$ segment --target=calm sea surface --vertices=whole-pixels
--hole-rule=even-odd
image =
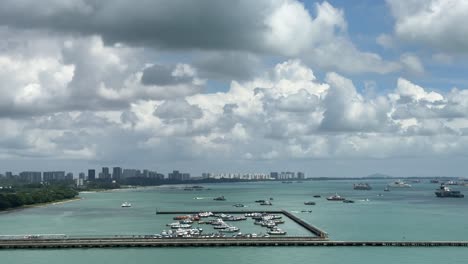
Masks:
[[[81,194],[82,200],[73,202],[23,210],[0,214],[0,235],[25,234],[61,234],[87,236],[104,235],[142,235],[160,233],[171,220],[172,216],[155,214],[156,210],[198,210],[203,211],[236,209],[232,205],[238,203],[246,204],[248,209],[285,209],[291,211],[301,218],[327,231],[331,240],[468,240],[468,199],[439,199],[433,194],[437,185],[428,183],[414,183],[411,189],[393,189],[389,192],[382,191],[389,181],[371,180],[372,191],[357,191],[352,189],[353,181],[317,181],[288,184],[276,182],[262,183],[204,184],[210,190],[194,191],[184,191],[182,186],[168,186]],[[272,248],[233,247],[229,248],[157,248],[135,249],[85,249],[55,250],[0,250],[1,263],[153,263],[157,262],[178,263],[275,263],[441,263],[468,263],[468,248],[343,248],[283,247]],[[288,220],[282,227],[291,235],[306,235],[306,231]],[[234,223],[244,233],[265,231],[249,222]],[[357,202],[353,204],[326,201],[325,197],[336,193]],[[255,204],[255,200],[271,198],[274,205],[266,208]],[[468,197],[468,187],[452,186],[464,193]],[[121,203],[127,201],[133,204],[132,208],[120,208]],[[213,197],[224,195],[228,201],[212,201]],[[316,206],[305,206],[304,201],[316,201]],[[301,213],[302,210],[312,210],[312,213]],[[206,232],[210,231],[208,226],[202,226]],[[312,198],[317,194],[323,198]]]

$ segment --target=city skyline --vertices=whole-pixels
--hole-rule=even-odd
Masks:
[[[77,175],[82,168],[97,168],[119,164],[123,167],[152,168],[168,173],[174,168],[199,174],[205,171],[257,171],[300,170],[313,177],[360,177],[375,173],[382,173],[397,176],[442,176],[465,177],[468,170],[468,83],[466,79],[468,46],[466,25],[467,1],[341,0],[319,1],[284,0],[230,1],[221,3],[213,0],[192,1],[170,0],[109,2],[92,0],[45,1],[38,5],[33,0],[0,2],[0,166],[0,170],[68,170]]]

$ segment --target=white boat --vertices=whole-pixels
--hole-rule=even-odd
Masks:
[[[266,232],[270,235],[285,235],[286,233],[286,231],[281,230],[283,229],[277,228],[273,228],[268,231]]]
[[[329,201],[342,201],[346,200],[345,198],[340,196],[341,195],[336,194],[334,195],[333,195],[329,197],[325,198]]]
[[[121,204],[121,207],[131,207],[132,206],[131,203],[127,202],[125,202]]]
[[[238,232],[240,229],[238,227],[230,226],[226,228],[219,231],[219,232],[230,233]]]
[[[404,182],[400,180],[396,180],[395,182],[388,184],[388,187],[397,188],[410,188],[411,186],[411,185]]]

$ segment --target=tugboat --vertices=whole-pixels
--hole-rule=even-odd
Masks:
[[[373,188],[367,183],[359,183],[357,184],[353,184],[353,189],[356,190],[370,190]]]
[[[461,191],[453,191],[451,190],[446,186],[442,184],[439,189],[437,189],[435,193],[437,197],[442,198],[462,198],[465,196],[459,192]]]
[[[225,201],[226,200],[224,196],[220,196],[215,198],[212,200],[219,201]]]
[[[334,194],[336,195],[333,195],[329,197],[325,198],[329,201],[342,201],[346,200],[345,198],[338,195],[338,194]]]

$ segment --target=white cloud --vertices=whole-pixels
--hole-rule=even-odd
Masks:
[[[395,29],[396,36],[406,41],[420,44],[432,47],[437,50],[445,52],[460,52],[464,53],[468,52],[468,40],[466,36],[468,33],[468,25],[467,27],[468,18],[466,15],[468,11],[468,2],[463,0],[415,0],[411,1],[401,0],[388,0],[392,13],[396,20]]]
[[[416,55],[412,54],[406,53],[401,55],[400,60],[404,68],[406,68],[409,73],[411,74],[418,75],[423,74],[425,70],[423,65],[419,58]]]

